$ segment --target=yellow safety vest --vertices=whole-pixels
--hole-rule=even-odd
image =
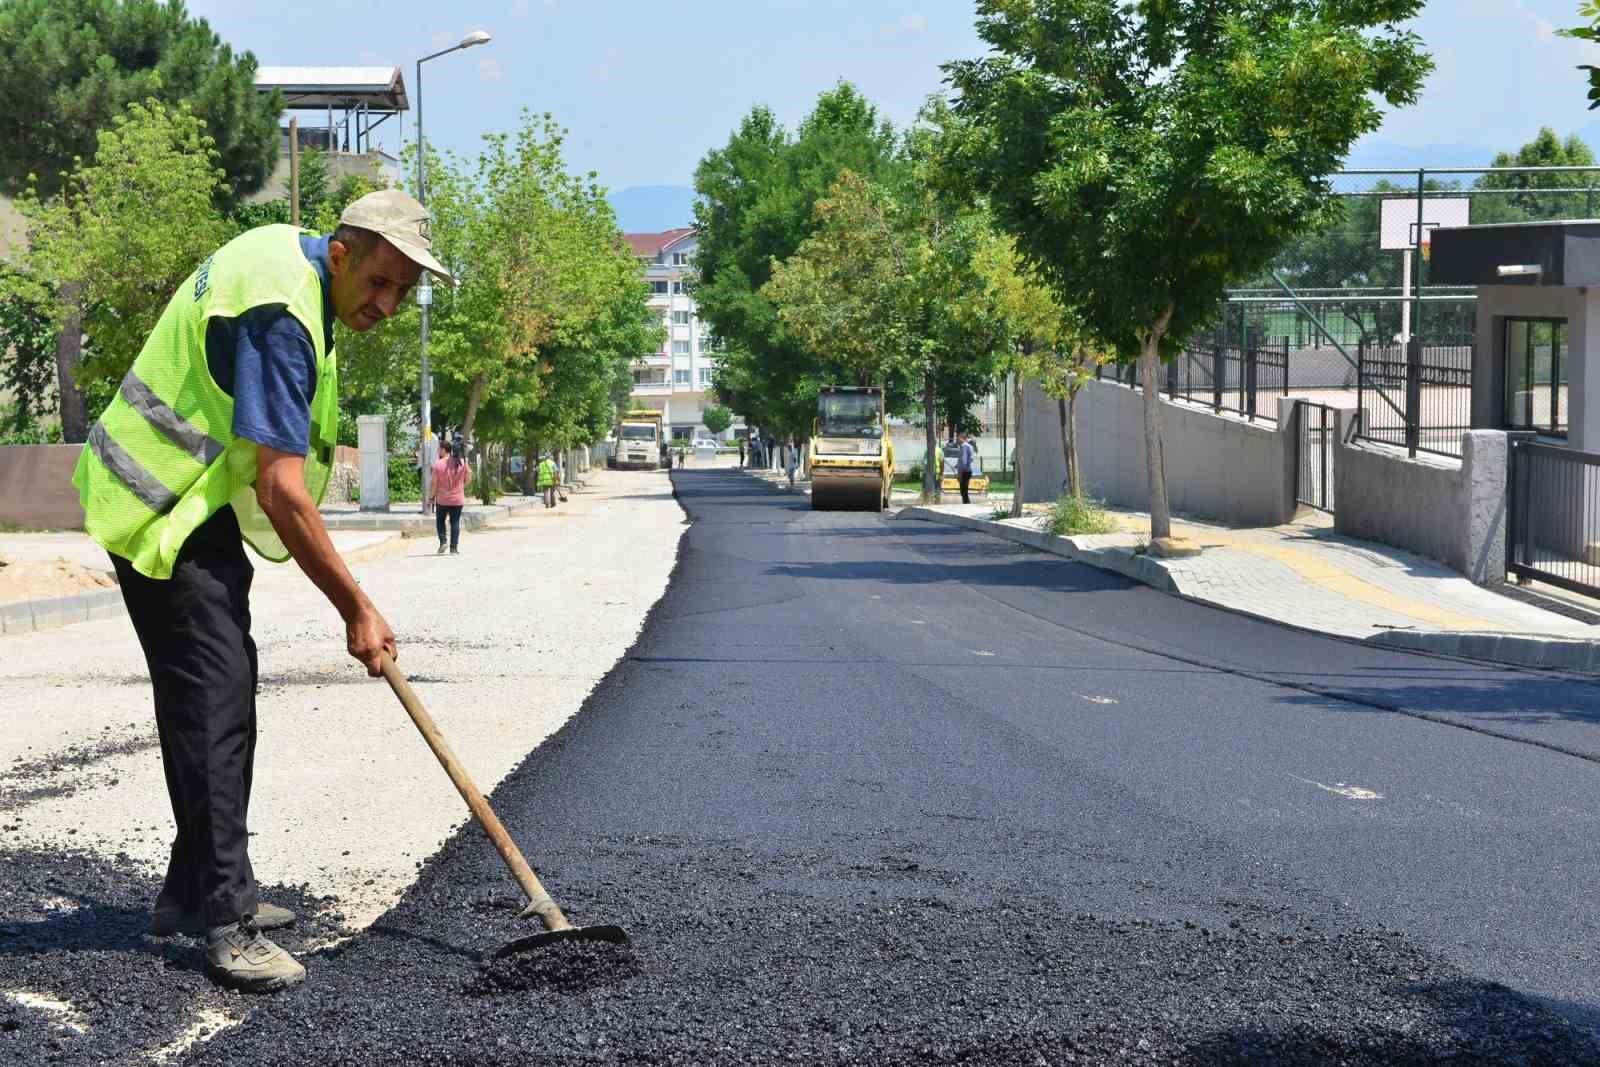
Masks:
[[[317,379],[313,399],[304,482],[318,504],[328,484],[339,419],[336,356],[326,340],[323,294],[317,271],[301,252],[299,229],[281,224],[248,230],[206,259],[173,296],[115,396],[92,429],[73,476],[86,516],[85,530],[108,551],[128,559],[139,573],[158,579],[169,579],[179,551],[190,535],[224,505],[232,504],[245,540],[263,557],[281,562],[290,555],[256,501],[257,445],[232,433],[234,400],[213,381],[206,359],[205,339],[210,318],[235,318],[256,307],[281,304],[305,327],[315,348]]]

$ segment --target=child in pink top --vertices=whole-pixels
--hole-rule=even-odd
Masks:
[[[440,440],[440,458],[433,464],[430,499],[436,506],[436,529],[439,542],[438,555],[446,551],[446,518],[450,525],[449,550],[451,554],[459,554],[460,519],[465,502],[465,487],[471,475],[470,465],[457,453],[449,440]]]

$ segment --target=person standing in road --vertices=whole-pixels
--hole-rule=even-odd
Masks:
[[[960,437],[961,442],[957,465],[957,476],[963,504],[970,504],[969,485],[973,470],[974,448],[970,434],[964,432]]]
[[[91,429],[73,475],[89,535],[108,551],[153,684],[156,723],[176,833],[149,932],[205,936],[208,975],[223,984],[247,991],[269,991],[300,983],[306,969],[262,932],[294,921],[292,911],[261,901],[248,853],[247,821],[256,739],[257,648],[251,636],[250,593],[253,571],[242,545],[275,562],[293,558],[344,618],[348,653],[377,678],[384,656],[397,656],[396,635],[340,559],[317,508],[328,482],[339,423],[334,321],[359,334],[396,313],[424,269],[453,285],[450,275],[431,254],[429,214],[417,201],[395,189],[362,196],[346,209],[332,235],[320,237],[283,224],[252,228],[207,257],[173,295],[112,400]]]
[[[537,471],[536,485],[543,494],[543,501],[546,508],[553,508],[557,506],[557,491],[558,477],[556,465],[549,455],[544,455],[538,464]]]
[[[460,453],[465,450],[459,440],[454,446],[449,440],[440,440],[439,447],[441,455],[432,468],[431,500],[435,505],[438,545],[437,554],[444,554],[446,550],[446,523],[449,523],[449,551],[451,555],[459,554],[459,545],[461,516],[466,502],[465,487],[471,476],[471,469]]]

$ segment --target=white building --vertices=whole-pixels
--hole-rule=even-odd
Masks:
[[[640,356],[633,365],[634,386],[631,395],[633,408],[661,410],[670,437],[680,439],[710,436],[701,416],[710,400],[713,375],[716,366],[715,343],[709,327],[698,318],[694,301],[687,292],[697,245],[694,228],[679,228],[660,233],[634,233],[623,235],[646,270],[646,279],[652,289],[649,306],[662,320],[667,336],[660,350]],[[731,426],[721,437],[731,439],[734,431]]]

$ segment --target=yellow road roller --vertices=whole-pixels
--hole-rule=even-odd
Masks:
[[[828,386],[820,389],[808,463],[813,510],[880,510],[890,504],[894,466],[893,447],[888,435],[882,388],[875,387]]]

